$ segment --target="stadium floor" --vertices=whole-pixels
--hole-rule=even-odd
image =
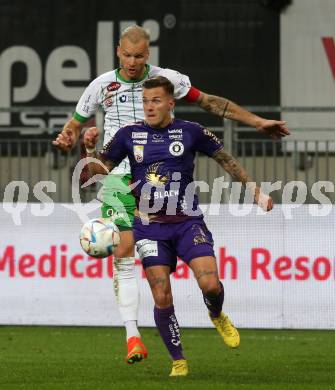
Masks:
[[[241,330],[241,347],[234,351],[227,349],[214,329],[182,329],[182,335],[185,354],[189,362],[190,370],[189,376],[184,378],[168,378],[171,362],[155,329],[143,329],[142,334],[150,354],[147,360],[132,366],[127,366],[122,359],[125,353],[124,330],[118,328],[67,327],[24,327],[0,326],[0,389],[43,389],[47,390],[60,389],[87,389],[91,390],[122,389],[221,389],[335,389],[335,331],[279,330]]]

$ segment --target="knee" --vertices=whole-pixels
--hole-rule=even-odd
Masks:
[[[155,303],[155,306],[159,308],[165,308],[169,307],[173,304],[173,300],[171,291],[168,291],[161,290],[157,291],[153,291],[153,295]]]
[[[201,286],[201,289],[204,295],[212,295],[214,296],[219,294],[221,290],[221,286],[218,280],[216,279],[212,279],[214,280],[209,280],[205,285]]]
[[[114,249],[114,257],[118,258],[133,257],[134,255],[134,242],[133,235],[131,231],[121,231],[120,234],[120,242],[118,246]]]
[[[134,247],[132,244],[128,243],[122,243],[122,239],[120,243],[114,250],[114,255],[116,258],[133,257],[134,255]]]

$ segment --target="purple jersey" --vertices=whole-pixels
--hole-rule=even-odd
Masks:
[[[169,125],[163,128],[155,129],[144,122],[140,122],[122,127],[100,153],[103,158],[119,164],[127,155],[130,161],[132,180],[134,187],[133,192],[139,210],[150,215],[150,220],[158,222],[178,222],[187,218],[202,215],[198,205],[198,199],[195,193],[195,186],[193,181],[194,159],[197,150],[211,157],[215,152],[223,147],[220,140],[208,130],[196,123],[178,119],[173,119]]]

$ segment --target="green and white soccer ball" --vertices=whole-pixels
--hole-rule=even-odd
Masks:
[[[80,232],[80,243],[84,251],[90,256],[98,258],[104,258],[112,255],[115,248],[120,242],[120,234],[119,230],[115,224],[108,218],[97,218],[87,221],[83,226]]]

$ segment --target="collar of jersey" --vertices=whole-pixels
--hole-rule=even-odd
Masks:
[[[175,121],[175,118],[171,118],[171,122],[169,124],[162,128],[156,128],[152,127],[144,120],[143,119],[143,123],[152,130],[155,131],[160,132],[158,131],[163,131],[167,130],[169,126],[173,125]]]
[[[125,78],[124,79],[120,73],[120,69],[119,67],[116,71],[117,78],[118,78],[122,81],[126,83],[134,83],[139,82],[145,79],[148,75],[150,69],[150,65],[148,64],[145,65],[146,69],[144,74],[141,79],[127,80]]]

